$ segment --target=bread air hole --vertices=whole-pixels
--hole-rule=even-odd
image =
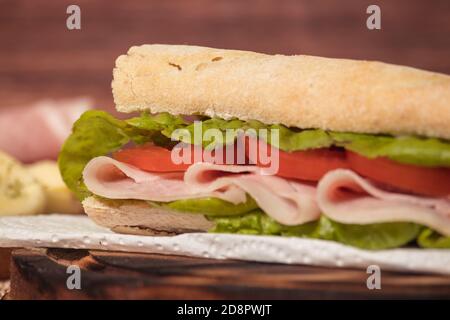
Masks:
[[[204,69],[208,66],[208,63],[201,63],[197,65],[195,69],[196,71],[200,71]],[[211,62],[215,62],[219,61],[223,59],[223,57],[217,56],[219,57],[215,57],[211,59]]]
[[[200,71],[205,68],[206,68],[207,64],[208,63],[201,63],[197,65],[195,69],[196,71]]]
[[[182,69],[183,68],[179,65],[171,62],[167,63],[171,66],[177,68],[180,72]]]

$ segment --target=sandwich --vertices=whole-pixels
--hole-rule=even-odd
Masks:
[[[58,162],[63,180],[82,202],[85,211],[93,221],[116,232],[146,235],[172,235],[190,232],[210,232],[324,239],[371,250],[413,246],[424,248],[450,248],[450,77],[446,75],[378,62],[303,56],[270,55],[252,52],[174,45],[142,45],[131,49],[117,59],[113,73],[112,90],[117,111],[127,114],[119,119],[103,111],[93,110],[85,112],[76,122],[61,151]]]

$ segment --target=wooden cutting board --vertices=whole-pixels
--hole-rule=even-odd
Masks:
[[[381,272],[381,290],[368,290],[366,283],[368,274],[363,270],[340,269],[294,265],[288,265],[222,260],[151,254],[132,254],[96,251],[64,249],[19,249],[12,252],[10,299],[317,299],[412,298],[450,298],[450,277],[446,276]],[[67,279],[71,274],[66,273],[68,265],[78,265],[81,271],[81,290],[68,290],[66,283]]]
[[[0,281],[3,280],[8,279],[9,277],[9,263],[12,249],[6,248],[0,248]]]

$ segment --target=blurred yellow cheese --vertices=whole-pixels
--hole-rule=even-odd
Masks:
[[[28,215],[41,213],[44,209],[46,200],[44,189],[28,171],[23,165],[7,154],[0,151],[0,215]]]
[[[42,185],[46,195],[46,205],[44,211],[47,213],[67,213],[74,214],[83,212],[80,202],[76,200],[71,191],[67,188],[62,179],[56,162],[47,160],[45,161],[41,161],[27,166],[29,173]]]

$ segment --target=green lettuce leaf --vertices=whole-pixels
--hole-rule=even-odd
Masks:
[[[448,249],[450,249],[450,237],[446,237],[432,230],[427,228],[428,229],[423,230],[419,236],[417,240],[417,242],[421,247],[426,248]]]
[[[239,216],[219,217],[212,217],[208,216],[208,218],[216,223],[215,227],[209,232],[222,233],[252,234],[259,235],[278,235],[287,236],[308,237],[316,230],[316,222],[314,222],[296,226],[289,226],[281,225],[258,209],[244,215]]]
[[[58,164],[63,179],[67,186],[76,194],[79,199],[85,198],[89,193],[82,180],[82,172],[88,161],[97,156],[105,155],[114,150],[118,149],[130,141],[126,123],[114,118],[106,112],[98,111],[87,111],[74,124],[72,133],[65,142],[59,155]]]
[[[219,233],[225,233],[248,234],[255,234],[253,235],[264,234],[261,231],[261,215],[259,209],[254,213],[249,213],[241,216],[219,217],[207,217],[211,220],[215,222],[215,226],[208,232]]]
[[[133,142],[138,144],[153,140],[157,140],[158,131],[144,131],[136,127],[129,125],[124,121],[117,119],[105,112],[96,110],[91,110],[84,113],[74,124],[71,134],[65,142],[59,155],[58,163],[62,178],[66,184],[76,195],[81,200],[90,195],[82,180],[82,172],[86,164],[94,157],[106,155],[114,151],[118,150],[129,142]]]
[[[191,199],[179,200],[165,203],[163,202],[149,202],[152,206],[156,206],[172,210],[183,212],[203,214],[209,216],[226,216],[241,215],[257,209],[258,206],[251,196],[247,196],[247,202],[235,205],[235,204],[216,198],[209,197],[207,198]]]
[[[81,201],[90,194],[82,180],[82,172],[85,166],[91,159],[95,157],[109,154],[120,149],[128,143],[141,144],[150,141],[161,146],[170,146],[176,144],[170,140],[170,134],[178,128],[185,127],[187,124],[181,116],[174,116],[167,113],[152,115],[145,113],[137,117],[126,120],[119,120],[106,112],[97,110],[88,110],[73,124],[72,133],[65,142],[59,155],[58,163],[62,178],[66,184],[76,195]]]
[[[334,146],[339,146],[351,151],[355,152],[368,158],[386,157],[397,162],[421,166],[438,167],[450,167],[450,142],[432,138],[422,138],[406,136],[404,137],[397,137],[382,135],[375,135],[350,133],[328,132],[334,141]]]
[[[294,151],[329,147],[333,144],[333,140],[325,131],[318,129],[299,130],[291,129],[281,125],[266,125],[256,120],[246,121],[235,119],[227,120],[216,118],[202,120],[201,127],[203,133],[210,129],[218,129],[221,133],[221,141],[216,141],[212,138],[211,141],[203,140],[201,142],[204,147],[215,147],[216,145],[227,144],[234,142],[239,132],[235,131],[227,133],[227,130],[231,129],[235,130],[239,129],[243,132],[249,132],[267,141],[267,142],[284,151]],[[191,139],[181,138],[182,142],[198,144],[194,139],[195,124],[191,123],[183,128],[188,132]],[[272,129],[279,131],[279,140],[272,139]],[[267,129],[267,135],[261,134],[260,129]]]
[[[216,233],[246,234],[312,238],[333,241],[363,249],[376,250],[400,247],[412,242],[418,238],[418,242],[422,247],[439,248],[450,248],[449,238],[442,237],[430,230],[413,223],[385,223],[365,225],[345,224],[336,222],[322,215],[320,220],[300,225],[288,226],[280,224],[260,210],[252,198],[248,197],[247,203],[237,205],[215,198],[206,198],[182,200],[166,203],[146,201],[151,207],[162,207],[172,211],[204,214],[210,220],[215,221],[215,227],[208,231]],[[118,206],[133,200],[110,200],[96,197],[110,206]],[[142,201],[133,201],[137,203]]]
[[[386,157],[397,162],[421,166],[440,167],[450,167],[450,143],[441,139],[413,137],[409,136],[399,137],[390,136],[326,131],[319,129],[312,129],[300,130],[279,125],[266,125],[258,121],[244,121],[235,119],[227,120],[216,118],[202,120],[202,132],[212,128],[220,130],[222,134],[222,142],[226,144],[234,141],[237,133],[226,136],[226,129],[240,129],[244,131],[251,129],[255,130],[256,135],[282,150],[287,152],[329,147],[334,146],[341,147],[369,158]],[[184,126],[180,125],[173,129],[184,129],[188,131],[191,139],[181,139],[187,143],[194,143],[194,123]],[[271,129],[279,129],[279,143],[272,139]],[[203,146],[215,147],[215,141],[202,141]],[[267,129],[268,137],[260,135],[259,129]],[[173,130],[168,130],[164,132],[169,137]]]
[[[225,233],[289,236],[313,238],[325,240],[329,240],[364,249],[375,250],[394,248],[405,245],[415,240],[422,229],[421,226],[411,223],[385,223],[365,225],[343,224],[333,221],[324,216],[318,221],[295,226],[287,226],[279,224],[260,210],[257,210],[241,216],[223,217],[208,217],[212,220],[216,222],[216,226],[210,232]]]
[[[172,115],[168,113],[162,113],[154,115],[144,112],[140,116],[132,118],[125,120],[127,124],[134,127],[142,130],[151,131],[157,131],[168,138],[170,138],[173,131],[177,129],[186,127],[188,125],[185,121],[181,116]]]
[[[347,224],[338,223],[328,219],[324,217],[320,220],[329,220],[333,233],[332,240],[345,244],[365,249],[376,250],[394,248],[403,246],[415,240],[423,228],[422,226],[412,223],[401,222],[391,223],[381,223],[365,225]]]

